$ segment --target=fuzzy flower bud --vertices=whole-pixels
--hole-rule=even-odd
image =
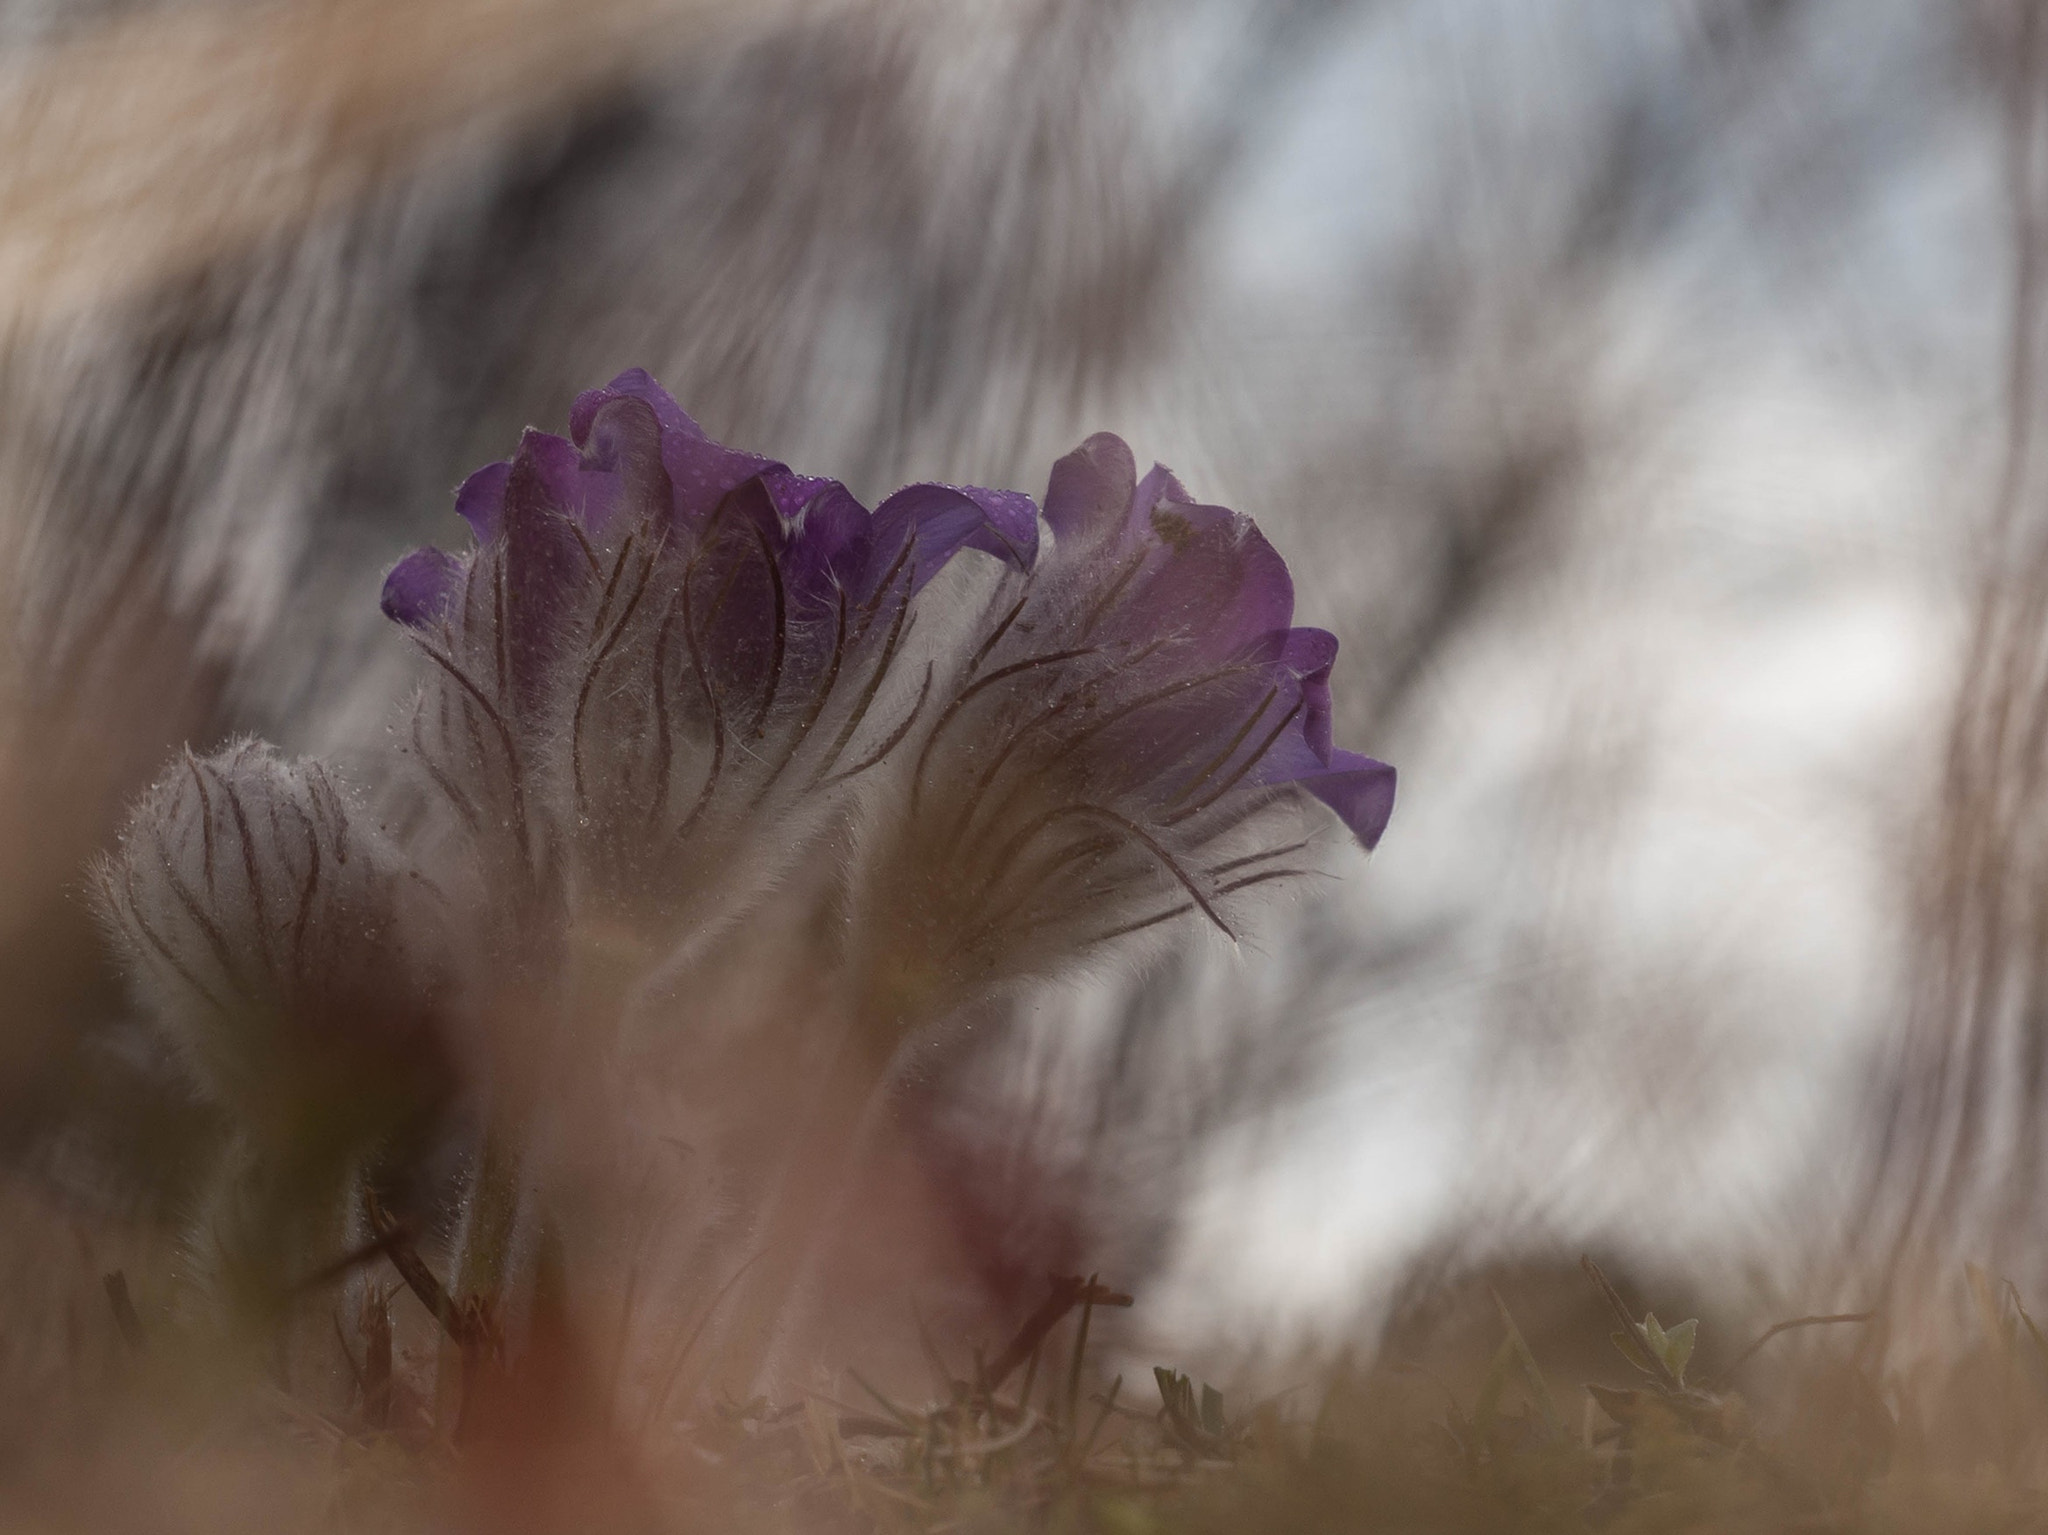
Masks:
[[[267,1139],[316,1140],[336,1151],[405,1127],[443,1098],[449,1084],[436,1023],[435,967],[422,951],[423,898],[323,765],[285,759],[259,742],[243,742],[205,760],[185,753],[137,803],[117,851],[94,869],[99,911],[203,1087]]]

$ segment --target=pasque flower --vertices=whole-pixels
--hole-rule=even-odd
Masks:
[[[1234,937],[1233,908],[1247,891],[1299,876],[1311,834],[1287,813],[1296,787],[1330,807],[1365,848],[1376,846],[1391,811],[1396,775],[1386,764],[1333,747],[1329,679],[1338,644],[1325,630],[1292,627],[1293,586],[1285,563],[1246,516],[1197,502],[1168,470],[1155,466],[1141,481],[1127,445],[1105,433],[1056,464],[1044,504],[1052,551],[1002,586],[922,733],[862,914],[882,1012],[898,1027],[979,987],[1046,968],[1112,940],[1194,913]]]
[[[664,910],[731,880],[739,847],[764,878],[851,783],[896,750],[927,706],[931,672],[902,665],[917,594],[957,552],[975,548],[1026,571],[1036,555],[1037,509],[1023,494],[921,483],[896,492],[870,513],[843,485],[713,442],[646,373],[635,370],[576,400],[567,439],[529,430],[513,458],[472,474],[456,498],[475,543],[465,554],[420,549],[390,572],[384,611],[413,630],[439,675],[415,708],[409,743],[441,794],[495,861],[544,886],[565,854],[579,896]]]

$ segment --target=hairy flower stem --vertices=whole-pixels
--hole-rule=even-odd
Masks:
[[[458,1301],[476,1301],[495,1308],[505,1282],[519,1210],[522,1157],[519,1136],[494,1123],[483,1136],[458,1282]]]
[[[521,1138],[507,1131],[500,1120],[493,1117],[483,1134],[462,1242],[455,1270],[453,1296],[458,1311],[476,1311],[495,1321],[501,1314],[520,1206]],[[445,1430],[452,1431],[460,1419],[464,1394],[473,1377],[474,1360],[469,1357],[475,1346],[447,1336],[442,1342],[436,1390],[436,1417]]]
[[[551,1202],[560,1170],[558,1109],[588,1085],[585,1062],[603,1057],[617,1036],[627,997],[645,966],[638,952],[625,951],[589,930],[571,933],[559,1008],[543,1013],[548,1025],[532,1034],[529,1068],[503,1081],[487,1115],[456,1273],[456,1303],[480,1311],[490,1330],[500,1337],[531,1300],[535,1277],[533,1262],[540,1236],[556,1224]],[[450,1373],[467,1363],[452,1345],[444,1351],[440,1385],[444,1404],[455,1390]]]
[[[814,1307],[821,1270],[844,1227],[844,1219],[872,1153],[901,1039],[908,1037],[898,1007],[879,1006],[872,996],[848,1021],[831,1068],[781,1166],[754,1248],[756,1256],[741,1302],[707,1371],[709,1383],[746,1397],[761,1389],[782,1347]]]

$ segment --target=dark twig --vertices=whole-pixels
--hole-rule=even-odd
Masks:
[[[1055,1277],[1051,1279],[1051,1291],[1046,1300],[1025,1322],[1010,1342],[987,1369],[987,1388],[991,1395],[1000,1388],[1014,1371],[1035,1355],[1054,1327],[1075,1307],[1085,1301],[1092,1306],[1130,1307],[1135,1303],[1132,1296],[1116,1292],[1079,1276]]]
[[[1099,1274],[1091,1274],[1083,1289],[1081,1315],[1073,1349],[1066,1391],[1064,1426],[1070,1442],[1077,1428],[1081,1380],[1096,1295],[1100,1292]]]
[[[373,1229],[390,1241],[388,1256],[407,1285],[448,1334],[465,1352],[489,1342],[489,1328],[484,1318],[476,1312],[458,1307],[419,1255],[410,1238],[372,1192],[365,1195],[365,1208]]]

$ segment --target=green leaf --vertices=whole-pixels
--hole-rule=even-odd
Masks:
[[[1617,1349],[1631,1365],[1646,1374],[1658,1375],[1656,1364],[1646,1351],[1641,1337],[1618,1331],[1610,1334],[1611,1340]]]
[[[1647,1347],[1648,1356],[1664,1368],[1660,1371],[1646,1359],[1636,1362],[1653,1374],[1667,1374],[1670,1380],[1682,1386],[1686,1367],[1694,1350],[1697,1332],[1697,1319],[1690,1319],[1666,1331],[1652,1313],[1646,1313],[1644,1320],[1637,1327],[1639,1345]],[[1624,1354],[1631,1352],[1624,1346]]]
[[[1688,1319],[1662,1334],[1662,1343],[1658,1350],[1659,1357],[1679,1384],[1683,1385],[1686,1368],[1695,1348],[1698,1325],[1697,1319]]]

